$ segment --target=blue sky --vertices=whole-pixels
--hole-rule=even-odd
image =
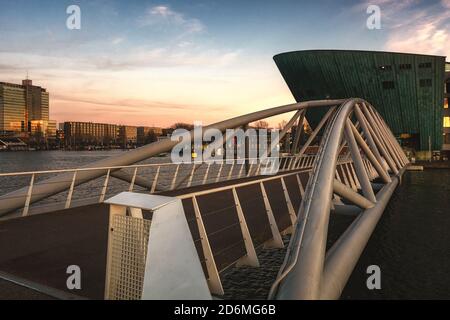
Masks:
[[[204,0],[182,1],[96,0],[72,1],[50,0],[20,0],[12,1],[0,0],[0,81],[19,82],[28,71],[32,79],[49,90],[51,95],[51,116],[59,121],[70,120],[99,121],[148,125],[169,125],[176,121],[202,120],[206,123],[271,106],[293,102],[292,97],[272,61],[273,55],[286,51],[322,48],[380,50],[450,55],[450,0],[397,0],[337,1],[327,0],[305,1],[222,1]],[[75,3],[81,7],[81,30],[67,30],[66,25],[66,7]],[[372,3],[381,8],[381,30],[370,30],[366,28],[367,8]]]

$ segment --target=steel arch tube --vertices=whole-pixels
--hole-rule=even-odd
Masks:
[[[318,299],[320,295],[320,282],[323,268],[331,202],[333,191],[333,184],[339,146],[347,118],[356,100],[348,100],[339,107],[330,122],[327,129],[330,130],[322,142],[318,155],[318,161],[305,193],[306,203],[304,204],[302,222],[296,224],[296,229],[293,235],[292,247],[299,250],[293,261],[287,261],[286,265],[290,266],[289,271],[280,284],[277,295],[277,299]],[[309,216],[309,212],[314,213]]]
[[[326,256],[325,263],[321,285],[320,299],[338,299],[340,296],[356,264],[364,249],[384,210],[399,182],[400,177],[404,171],[403,168],[398,176],[394,177],[391,182],[383,187],[377,195],[377,202],[375,206],[362,212],[329,250]]]
[[[353,126],[349,118],[356,103],[365,102],[360,99],[350,99],[341,105],[335,113],[329,123],[320,146],[312,176],[308,183],[299,214],[299,219],[296,226],[283,267],[272,288],[270,296],[279,299],[307,299],[338,298],[371,234],[377,223],[400,179],[405,169],[402,165],[399,174],[393,177],[375,196],[370,182],[365,189],[373,192],[364,192],[373,196],[368,199],[355,198],[353,194],[345,194],[360,202],[360,206],[367,208],[344,233],[335,245],[326,253],[326,244],[333,189],[335,178],[336,164],[340,142],[345,133],[354,163],[361,162],[361,155],[352,131]],[[364,165],[360,165],[358,178],[364,177],[365,171]],[[364,150],[370,152],[373,161],[377,160],[364,141]],[[383,129],[374,125],[373,132],[380,135]],[[347,188],[341,188],[340,192],[344,194]],[[336,184],[338,189],[342,185]]]
[[[355,107],[355,115],[361,126],[362,130],[364,133],[367,139],[367,141],[373,152],[375,156],[380,164],[383,164],[382,158],[380,153],[369,130],[366,120],[358,104]]]
[[[308,108],[334,106],[343,102],[345,100],[317,100],[291,104],[272,108],[247,114],[206,126],[205,129],[211,128],[215,128],[221,131],[231,128],[235,128],[245,124],[281,114]],[[136,163],[157,155],[161,153],[170,151],[177,143],[176,141],[166,140],[156,142],[128,152],[122,155],[114,156],[88,164],[86,167],[102,167],[123,166]],[[70,187],[72,174],[66,173],[54,177],[35,184],[33,188],[33,196],[31,200],[32,203],[66,190]],[[0,216],[7,213],[24,206],[28,189],[27,187],[0,196]],[[80,171],[77,177],[76,185],[78,185],[102,176],[106,174],[105,170]],[[193,132],[191,132],[191,140],[193,137]]]
[[[352,202],[361,208],[366,209],[373,207],[375,204],[352,189],[346,185],[342,183],[336,179],[334,179],[333,185],[334,191],[336,194]]]
[[[345,135],[354,163],[355,170],[357,174],[357,177],[360,183],[364,196],[373,202],[377,202],[376,201],[375,195],[371,186],[368,174],[366,170],[356,141],[352,131],[351,124],[350,120],[347,118],[345,126]]]

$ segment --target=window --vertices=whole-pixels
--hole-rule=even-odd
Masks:
[[[431,68],[432,65],[431,62],[427,62],[423,63],[419,63],[419,68]]]
[[[431,87],[432,85],[432,80],[430,79],[420,79],[419,85],[421,86],[419,87]]]
[[[395,88],[394,81],[383,81],[382,84],[383,89],[393,89]]]
[[[400,64],[399,67],[400,70],[408,70],[412,69],[412,65],[410,64]]]
[[[390,65],[383,65],[379,66],[379,69],[383,71],[388,71],[392,70],[392,66]]]
[[[448,98],[444,98],[444,109],[448,109]]]
[[[448,116],[447,116],[443,118],[443,127],[446,128],[450,128],[450,117]]]

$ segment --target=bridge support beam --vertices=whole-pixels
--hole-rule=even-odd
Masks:
[[[359,124],[353,124],[351,118],[356,104],[360,104],[370,118],[376,118],[376,112],[371,106],[366,107],[361,99],[349,99],[341,105],[330,118],[322,139],[313,169],[313,173],[307,185],[299,214],[299,219],[290,243],[288,252],[279,274],[270,291],[269,298],[286,299],[338,299],[349,277],[399,181],[404,171],[404,164],[399,161],[403,152],[395,143],[391,132],[381,126],[381,118],[371,123],[372,128],[364,122],[363,132],[368,132],[362,137],[357,128]],[[336,180],[337,159],[340,155],[340,146],[343,136],[347,142],[350,154],[363,195],[358,194],[348,186]],[[327,250],[328,227],[330,213],[333,209],[337,213],[344,211],[344,213],[359,214],[352,224],[341,236],[331,249]],[[381,163],[365,141],[369,134],[375,139],[370,144],[373,148],[381,146],[382,155],[392,157],[393,169],[399,169],[398,173],[391,178],[385,170],[383,159]],[[366,211],[360,211],[354,206],[333,206],[333,193],[340,195]],[[375,196],[371,181],[369,181],[379,175],[386,184]]]
[[[377,195],[377,205],[362,212],[344,233],[328,251],[326,256],[324,268],[321,282],[320,299],[338,299],[369,239],[388,203],[399,182],[400,177],[394,177],[391,183],[387,184]],[[404,171],[402,169],[400,176]]]
[[[362,196],[349,187],[342,183],[336,179],[335,179],[333,184],[334,192],[340,196],[352,202],[361,208],[366,209],[370,208],[374,206],[374,203],[370,201],[366,198]]]

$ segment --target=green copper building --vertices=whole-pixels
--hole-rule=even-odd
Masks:
[[[443,126],[444,120],[444,95],[446,95],[445,76],[445,57],[426,55],[383,52],[337,50],[309,50],[283,53],[279,54],[274,57],[275,62],[296,100],[301,101],[316,99],[360,97],[370,102],[383,116],[396,136],[405,144],[419,150],[428,150],[430,137],[432,150],[441,150],[445,141]],[[308,111],[307,119],[312,125],[316,125],[325,110]]]

